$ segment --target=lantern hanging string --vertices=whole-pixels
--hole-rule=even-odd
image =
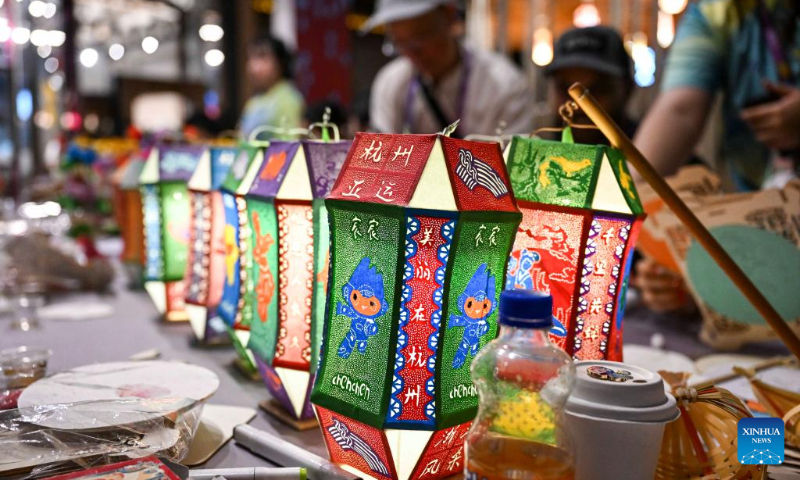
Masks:
[[[490,143],[499,143],[501,150],[505,149],[507,142],[511,141],[514,135],[506,134],[505,131],[507,124],[504,120],[500,120],[495,130],[495,134],[493,135],[470,134],[465,136],[463,140],[476,141],[480,141]]]
[[[599,130],[599,127],[593,124],[579,124],[574,122],[573,120],[575,112],[581,108],[573,101],[567,101],[558,108],[558,113],[565,125],[561,127],[542,127],[537,129],[530,134],[531,137],[536,136],[543,132],[563,132],[566,128],[589,129]]]
[[[675,192],[602,108],[587,89],[579,83],[575,83],[567,90],[575,106],[570,108],[573,113],[576,107],[580,108],[606,137],[614,148],[621,149],[627,160],[647,182],[690,232],[694,238],[716,262],[765,320],[795,356],[800,360],[800,338],[785,321],[778,312],[744,272]]]
[[[284,116],[281,121],[281,126],[276,127],[271,125],[263,125],[253,130],[248,137],[248,141],[251,143],[260,143],[264,141],[258,140],[258,136],[267,132],[275,134],[276,137],[287,140],[297,136],[305,136],[309,134],[309,130],[304,128],[289,128],[286,126],[287,120]]]

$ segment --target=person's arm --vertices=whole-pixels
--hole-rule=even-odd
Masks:
[[[724,18],[714,14],[714,2],[700,2],[689,5],[683,17],[666,63],[661,86],[661,92],[645,117],[635,136],[634,142],[644,155],[663,176],[673,173],[688,160],[702,133],[716,91],[721,87],[727,50]]]
[[[679,87],[664,92],[659,95],[638,129],[634,139],[635,145],[661,175],[671,175],[688,160],[700,138],[713,101],[712,94],[705,90],[693,87]]]

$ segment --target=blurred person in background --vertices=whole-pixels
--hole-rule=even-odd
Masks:
[[[723,117],[724,129],[721,154],[726,170],[723,175],[736,190],[753,190],[768,186],[781,186],[793,175],[800,147],[800,9],[796,0],[702,0],[689,5],[681,21],[665,67],[660,93],[644,120],[635,138],[636,145],[661,174],[673,174],[690,156],[702,133],[717,92],[724,92]],[[777,173],[784,178],[782,182],[775,182]]]
[[[248,139],[253,131],[265,126],[277,128],[281,127],[290,128],[300,127],[303,119],[304,103],[302,95],[292,82],[293,73],[292,66],[292,55],[281,41],[269,36],[262,36],[253,41],[249,47],[247,68],[254,94],[246,103],[240,120],[239,130],[243,138]],[[265,131],[258,136],[259,139],[269,139],[276,136],[275,132]]]
[[[509,59],[492,52],[474,50],[460,43],[457,37],[461,20],[454,0],[379,0],[375,14],[368,20],[364,30],[370,30],[380,25],[385,25],[388,39],[400,56],[382,68],[373,83],[370,107],[370,119],[373,129],[385,133],[438,133],[459,118],[460,124],[453,136],[462,137],[471,134],[494,135],[503,121],[507,133],[530,133],[533,123],[532,96],[524,75]]]
[[[626,113],[626,106],[634,88],[632,60],[625,50],[622,38],[616,30],[604,26],[570,29],[555,41],[553,61],[544,69],[548,82],[548,97],[552,114],[558,116],[558,108],[571,99],[567,91],[575,82],[579,82],[589,89],[600,105],[621,128],[627,136],[633,137],[638,126]],[[636,270],[631,282],[640,289],[643,301],[651,310],[659,312],[691,309],[693,305],[681,278],[644,257],[637,257]],[[609,144],[608,140],[599,130],[574,128],[573,135],[576,143],[597,144]],[[578,110],[572,120],[579,124],[592,124],[584,112]],[[560,139],[559,135],[552,139]]]
[[[558,108],[571,99],[568,93],[569,87],[578,82],[588,88],[599,103],[628,136],[633,136],[637,124],[626,115],[626,106],[634,88],[632,60],[625,50],[622,38],[616,30],[602,26],[572,29],[562,34],[555,43],[553,60],[545,69],[545,74],[548,80],[548,90],[549,106],[552,114],[558,116]],[[609,144],[606,138],[598,129],[585,129],[575,128],[572,133],[576,142],[591,144]],[[577,111],[573,120],[579,124],[592,124],[582,111]]]
[[[800,15],[797,2],[792,0],[702,0],[688,6],[667,60],[660,93],[637,133],[635,144],[663,176],[672,174],[690,157],[701,135],[718,90],[724,92],[723,115],[724,128],[721,154],[725,170],[722,174],[732,188],[743,191],[772,187],[781,187],[797,174],[800,145]],[[681,278],[649,258],[637,263],[635,284],[640,288],[645,304],[653,310],[661,312],[692,309],[693,305]]]

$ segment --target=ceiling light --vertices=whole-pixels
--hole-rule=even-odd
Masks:
[[[199,32],[200,37],[205,41],[210,42],[216,42],[222,39],[224,35],[224,31],[220,25],[214,24],[205,24],[200,27]]]
[[[598,9],[594,3],[583,3],[576,8],[573,13],[573,23],[576,27],[581,28],[591,27],[600,24],[601,21]]]
[[[90,68],[94,66],[97,62],[99,57],[98,53],[95,49],[91,48],[86,48],[81,51],[79,58],[81,64],[85,67]]]
[[[59,62],[57,58],[52,57],[45,60],[44,64],[45,70],[49,73],[53,73],[57,70],[59,66]]]
[[[552,62],[553,56],[553,43],[552,34],[547,28],[539,28],[534,33],[534,37],[532,53],[532,59],[534,63],[539,66],[545,66]]]
[[[206,64],[212,67],[217,67],[221,65],[224,61],[225,57],[222,51],[216,49],[212,49],[207,51],[204,57]]]
[[[48,44],[48,32],[45,30],[37,29],[30,32],[30,41],[33,45],[38,47],[43,46]]]
[[[28,11],[31,16],[36,18],[44,16],[47,6],[43,1],[39,0],[34,0],[29,4]]]
[[[21,45],[25,44],[29,41],[30,37],[30,30],[26,28],[22,27],[16,27],[12,29],[11,40],[16,44]]]
[[[54,3],[47,3],[45,8],[44,17],[48,19],[53,17],[58,9]]]
[[[159,41],[155,38],[151,36],[146,36],[142,41],[141,45],[143,50],[148,54],[152,54],[158,49],[159,45]]]
[[[688,0],[659,0],[658,3],[660,9],[666,13],[674,15],[681,13],[687,6]]]
[[[115,61],[119,60],[125,55],[125,50],[124,46],[118,43],[110,45],[108,52],[110,57]]]
[[[675,35],[675,28],[673,16],[670,14],[660,10],[658,13],[657,24],[657,43],[663,48],[668,48],[673,42]]]
[[[48,33],[48,44],[54,47],[58,47],[64,44],[66,38],[66,34],[62,31],[58,30],[50,30]]]

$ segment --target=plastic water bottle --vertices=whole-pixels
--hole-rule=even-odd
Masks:
[[[472,376],[479,393],[479,411],[466,438],[466,478],[470,480],[574,480],[574,448],[568,433],[561,420],[562,412],[575,380],[575,368],[569,356],[549,342],[549,330],[552,325],[552,299],[549,295],[530,290],[508,290],[501,293],[499,308],[500,335],[481,350],[472,363]]]

